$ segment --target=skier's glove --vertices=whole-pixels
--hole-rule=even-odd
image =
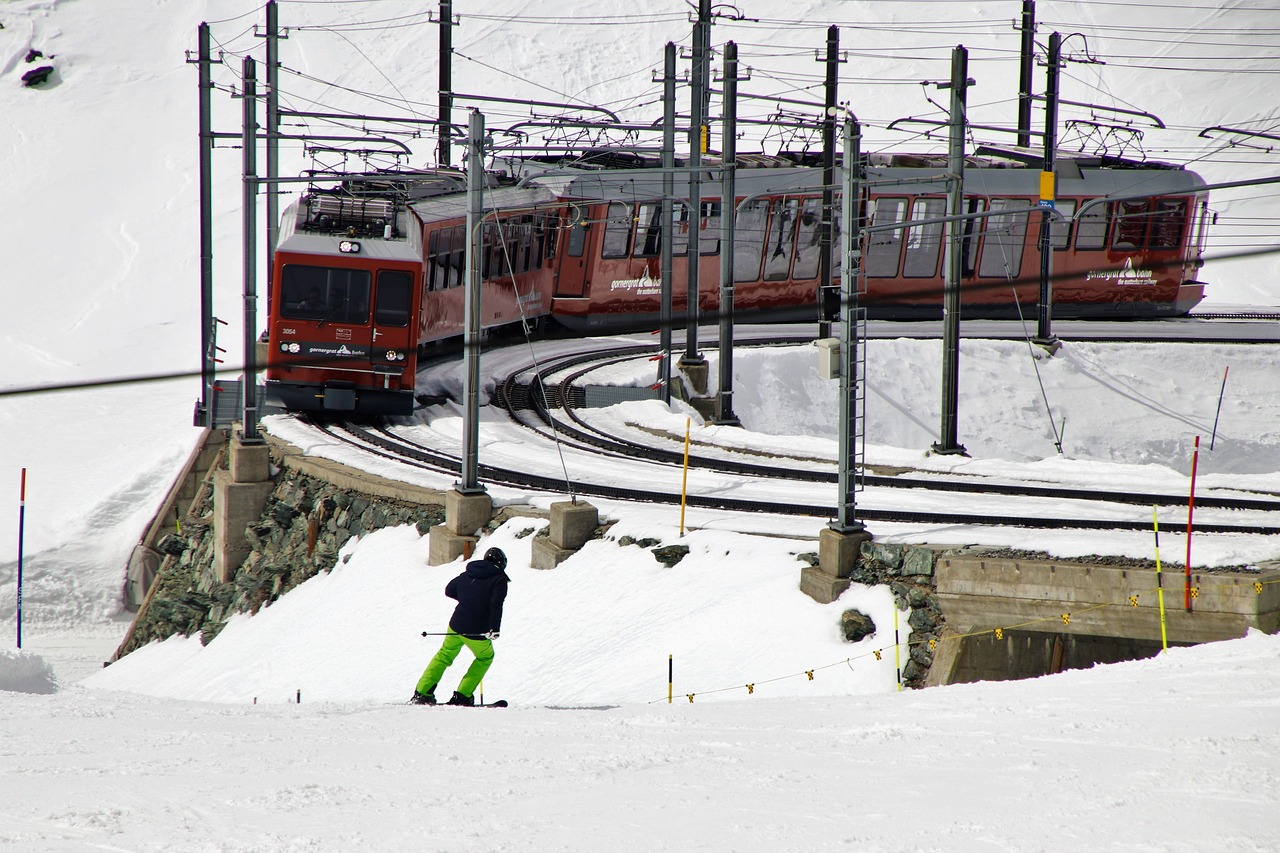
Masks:
[[[485,638],[491,641],[499,637],[499,631],[491,631],[484,634]]]

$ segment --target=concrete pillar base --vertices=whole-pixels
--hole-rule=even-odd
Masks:
[[[819,536],[819,567],[824,573],[837,578],[849,578],[859,560],[862,544],[871,540],[871,535],[864,531],[845,533],[828,527],[821,530]]]
[[[244,444],[238,434],[229,445],[229,468],[232,480],[237,483],[256,483],[270,480],[270,457],[269,446],[264,443]]]
[[[492,516],[492,498],[485,492],[465,494],[455,489],[445,493],[445,519],[444,526],[455,535],[466,537],[474,536],[478,530],[489,522]]]
[[[693,389],[695,395],[700,396],[706,395],[709,372],[708,362],[703,358],[691,360],[683,356],[677,363],[677,368],[685,377],[689,386]]]
[[[824,604],[830,603],[838,599],[851,585],[852,581],[846,578],[838,578],[828,574],[817,568],[806,568],[802,570],[799,587],[801,591],[819,603]]]
[[[233,482],[231,473],[219,470],[214,476],[214,569],[219,582],[226,583],[231,581],[237,569],[252,550],[245,534],[246,527],[257,522],[274,487],[271,481],[247,483]]]
[[[553,543],[549,537],[538,537],[533,540],[531,551],[531,568],[542,570],[554,569],[561,563],[576,553],[576,549],[561,548]]]
[[[550,523],[549,540],[558,548],[575,551],[581,548],[593,535],[599,523],[598,509],[592,504],[582,501],[564,501],[550,504]]]
[[[479,537],[458,534],[448,529],[447,525],[438,525],[430,528],[428,534],[429,542],[428,565],[436,566],[450,563],[460,558],[470,558],[474,553]]]

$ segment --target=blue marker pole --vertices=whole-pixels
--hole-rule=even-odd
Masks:
[[[17,590],[17,607],[16,614],[17,636],[17,649],[22,649],[22,595],[23,573],[23,546],[25,515],[25,501],[26,467],[21,470],[20,501],[20,513],[18,535]]]

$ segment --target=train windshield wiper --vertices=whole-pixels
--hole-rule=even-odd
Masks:
[[[345,308],[347,301],[348,300],[344,297],[329,313],[318,321],[315,328],[320,328],[326,323],[333,319],[339,312]]]

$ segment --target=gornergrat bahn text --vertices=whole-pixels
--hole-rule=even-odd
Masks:
[[[463,173],[442,171],[331,177],[332,189],[313,187],[284,212],[269,298],[268,395],[289,409],[381,414],[411,413],[419,349],[463,333],[467,195]],[[571,330],[601,333],[658,327],[661,315],[661,169],[653,152],[609,149],[568,161],[524,159],[487,174],[483,196],[481,325],[486,329],[551,320]],[[1148,318],[1184,315],[1203,298],[1204,284],[1197,279],[1210,213],[1203,179],[1177,165],[1064,153],[1057,155],[1056,217],[1051,230],[1054,318]],[[733,262],[735,318],[752,322],[818,320],[823,169],[799,157],[739,156]],[[868,225],[902,225],[869,233],[864,249],[861,305],[872,319],[928,319],[942,316],[944,225],[912,224],[946,215],[946,157],[898,154],[870,156],[862,182],[861,214]],[[966,159],[963,212],[987,215],[963,221],[961,315],[967,319],[1033,316],[1039,297],[1040,159],[1027,149],[985,149]],[[707,171],[697,217],[682,201],[673,202],[673,315],[679,324],[685,310],[690,228],[699,227],[699,311],[710,316],[719,310],[721,205],[718,180]],[[833,282],[840,280],[839,192],[833,204]],[[675,197],[688,197],[688,172],[677,172]],[[1087,201],[1117,199],[1085,208]]]

